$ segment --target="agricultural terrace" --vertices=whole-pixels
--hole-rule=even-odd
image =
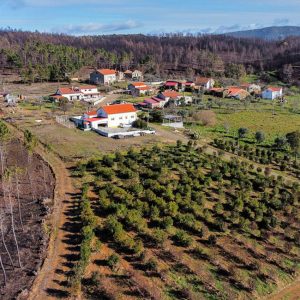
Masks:
[[[74,293],[83,292],[87,298],[97,298],[104,295],[109,299],[133,299],[149,297],[153,299],[247,299],[265,295],[275,290],[281,285],[291,281],[298,275],[300,254],[299,191],[299,184],[285,182],[283,178],[270,176],[255,171],[252,165],[234,160],[226,162],[216,155],[204,154],[203,149],[194,145],[191,141],[186,145],[178,141],[177,145],[160,148],[156,146],[138,151],[131,149],[126,154],[118,152],[112,155],[78,164],[73,174],[84,182],[81,199],[78,203],[81,212],[82,240],[79,260],[76,264],[69,282]]]

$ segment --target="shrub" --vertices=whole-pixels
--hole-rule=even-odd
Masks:
[[[209,253],[208,250],[205,249],[199,246],[196,246],[192,251],[195,256],[199,258],[207,259],[209,257]]]
[[[210,235],[208,239],[208,243],[211,245],[215,245],[217,241],[217,239],[215,235]]]
[[[137,119],[137,120],[133,122],[132,126],[136,128],[145,129],[148,127],[147,124],[147,122],[143,120],[139,119]]]
[[[103,155],[102,162],[103,164],[108,167],[112,167],[114,163],[114,162],[113,158],[107,155],[105,155],[104,157]]]
[[[238,136],[241,140],[241,138],[245,138],[248,132],[248,129],[246,128],[239,128],[238,131]]]
[[[164,230],[160,229],[154,229],[152,234],[151,236],[153,240],[157,246],[163,246],[163,245],[167,239],[168,235]]]
[[[157,261],[152,258],[148,260],[145,264],[145,268],[147,271],[151,271],[156,272],[157,270]]]
[[[186,247],[190,246],[192,242],[192,238],[183,230],[179,230],[175,233],[174,238],[174,239],[177,245],[181,246]]]
[[[114,254],[113,254],[109,256],[107,260],[107,265],[113,270],[115,270],[119,262],[119,260],[120,260],[118,255]]]
[[[195,121],[199,121],[205,126],[214,126],[216,123],[216,115],[213,111],[209,110],[205,110],[203,111],[197,112],[192,115],[192,116]]]

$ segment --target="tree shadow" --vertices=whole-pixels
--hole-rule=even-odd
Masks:
[[[65,291],[58,289],[57,289],[50,288],[46,289],[46,291],[48,295],[59,299],[67,298],[71,295],[66,291]]]

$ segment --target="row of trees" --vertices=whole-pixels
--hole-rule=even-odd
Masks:
[[[80,246],[80,252],[79,259],[74,266],[72,275],[69,280],[69,283],[74,294],[78,294],[81,288],[81,282],[83,277],[85,273],[86,268],[89,263],[93,248],[93,244],[95,241],[95,235],[96,217],[91,207],[91,204],[88,197],[89,185],[85,183],[82,188],[81,199],[79,204],[80,218],[81,223],[82,227],[81,232],[82,238]]]
[[[55,80],[63,78],[66,72],[73,72],[84,65],[121,68],[136,67],[141,68],[146,72],[163,77],[173,72],[181,73],[183,76],[191,78],[198,72],[208,76],[226,76],[232,78],[239,78],[247,73],[260,72],[267,70],[282,70],[278,75],[282,74],[283,79],[290,81],[294,78],[292,64],[299,61],[298,51],[300,43],[300,38],[289,38],[286,44],[272,41],[244,39],[236,39],[228,36],[190,35],[173,34],[158,36],[130,35],[82,37],[15,31],[0,31],[0,68],[7,67],[23,68],[22,74],[25,80]]]
[[[296,184],[289,186],[284,183],[282,178],[274,178],[268,173],[262,174],[261,170],[255,171],[253,166],[237,160],[226,162],[215,156],[204,155],[202,147],[195,149],[192,141],[185,145],[178,141],[177,146],[162,148],[155,146],[150,149],[143,149],[139,152],[131,149],[124,155],[118,152],[113,156],[105,156],[100,160],[91,160],[85,166],[79,165],[78,172],[89,172],[95,176],[95,188],[99,195],[98,206],[95,210],[96,214],[106,219],[100,236],[109,237],[109,241],[113,242],[118,252],[144,257],[146,247],[163,248],[170,241],[180,247],[188,248],[187,253],[195,255],[200,259],[207,259],[208,254],[201,250],[199,239],[203,243],[212,248],[216,246],[221,247],[218,241],[220,235],[234,236],[238,232],[258,240],[264,240],[265,235],[291,224],[283,224],[282,220],[293,223],[297,209],[299,186]],[[229,271],[228,275],[237,286],[241,282],[241,289],[249,291],[254,289],[255,285],[243,282],[238,273]],[[282,240],[286,240],[294,246],[299,244],[299,237],[295,229],[291,229],[289,233],[281,235]],[[252,263],[240,260],[253,276],[257,276],[257,268]],[[287,267],[282,260],[278,260],[277,265],[283,272],[294,272],[294,266]],[[223,265],[217,264],[216,260],[210,257],[210,261],[220,270],[225,270]],[[148,270],[147,261],[142,259],[143,269]],[[292,217],[285,220],[284,214]],[[288,256],[289,250],[282,250]]]
[[[264,164],[273,164],[280,167],[281,171],[287,170],[291,170],[297,177],[299,174],[299,165],[297,158],[300,152],[300,135],[299,131],[289,132],[286,136],[280,137],[275,138],[273,145],[269,148],[262,147],[262,144],[265,140],[265,136],[264,132],[260,131],[256,132],[254,136],[257,144],[255,147],[249,144],[245,144],[239,143],[239,141],[248,137],[248,128],[239,128],[237,135],[237,140],[229,139],[216,139],[213,141],[213,145],[220,149],[242,156],[246,157],[257,162]]]

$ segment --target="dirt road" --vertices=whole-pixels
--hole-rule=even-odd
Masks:
[[[48,255],[33,285],[29,299],[34,299],[38,300],[43,299],[57,299],[58,297],[67,296],[66,283],[66,272],[68,271],[68,267],[66,264],[67,259],[70,254],[70,249],[65,241],[69,233],[64,228],[68,218],[66,212],[70,210],[72,203],[72,195],[74,195],[74,190],[69,172],[63,162],[52,153],[46,153],[41,149],[38,150],[43,157],[52,167],[56,177],[55,202],[54,210],[52,216],[51,222],[52,228],[52,232],[49,244]]]
[[[292,283],[288,286],[277,292],[276,293],[265,298],[264,300],[300,300],[300,278],[297,279],[297,280]]]
[[[33,285],[29,299],[34,299],[38,300],[43,299],[56,299],[59,297],[67,296],[66,283],[65,284],[66,275],[69,270],[69,266],[67,264],[69,256],[67,255],[72,255],[71,250],[66,242],[69,234],[67,230],[65,230],[65,225],[68,221],[67,212],[71,209],[72,203],[72,195],[74,195],[74,190],[69,172],[66,168],[65,164],[53,153],[45,152],[42,147],[38,147],[37,151],[51,166],[55,174],[56,184],[54,200],[54,209],[51,218],[52,233],[50,239],[47,257]]]

